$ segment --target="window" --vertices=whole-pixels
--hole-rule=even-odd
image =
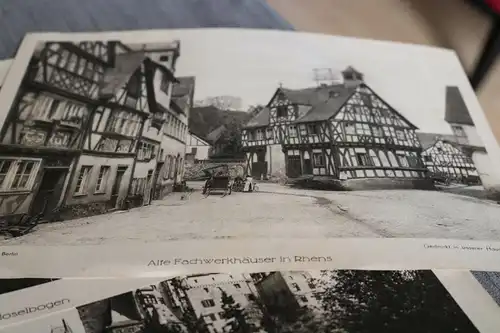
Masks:
[[[140,97],[141,91],[141,69],[137,69],[131,77],[128,83],[126,88],[128,96],[137,99]]]
[[[201,301],[202,306],[206,308],[215,306],[215,303],[213,299],[207,299],[209,300],[205,300]]]
[[[308,127],[308,131],[309,135],[316,135],[320,134],[320,130],[319,125],[315,124],[310,124],[306,127]]]
[[[354,125],[353,123],[346,123],[344,127],[345,129],[345,134],[347,134],[351,135],[355,134],[355,130]]]
[[[63,113],[61,117],[61,121],[65,122],[66,124],[70,124],[76,126],[81,126],[83,122],[83,119],[85,115],[85,107],[81,105],[76,104],[69,102],[65,102],[63,105]]]
[[[97,180],[95,192],[103,193],[105,192],[110,172],[110,166],[101,166]]]
[[[452,130],[457,137],[466,137],[466,134],[462,126],[452,126]]]
[[[372,107],[372,103],[371,96],[367,94],[362,94],[361,97],[364,105],[368,107]]]
[[[272,128],[267,128],[266,131],[266,139],[273,139],[273,132]]]
[[[13,165],[14,161],[12,160],[0,160],[0,188],[3,188],[3,185],[5,181],[6,180],[10,169],[11,169],[11,165]]]
[[[209,289],[208,288],[204,288],[204,291],[207,293],[209,293]]]
[[[286,118],[288,113],[287,111],[288,111],[286,106],[278,106],[277,109],[277,118]]]
[[[304,302],[308,302],[308,300],[306,296],[301,295],[301,296],[298,297],[300,301]]]
[[[300,291],[301,289],[297,283],[292,283],[291,285],[294,289],[296,291]]]
[[[83,195],[87,193],[88,184],[90,180],[90,176],[92,168],[92,166],[82,166],[79,173],[76,185],[75,192],[76,195]]]
[[[170,58],[168,55],[162,55],[159,57],[159,61],[162,62],[169,62]]]
[[[432,162],[432,157],[429,155],[424,155],[423,158],[424,156],[424,161],[428,162]]]
[[[257,130],[256,131],[256,140],[262,140],[264,139],[264,135],[263,130],[259,129]]]
[[[373,136],[378,137],[382,137],[383,135],[382,129],[380,127],[376,126],[372,127],[372,130]]]
[[[408,161],[405,155],[401,154],[397,154],[397,156],[400,166],[404,167],[408,167],[409,166]]]
[[[225,312],[222,311],[218,313],[218,314],[220,318],[221,319],[225,319]]]
[[[216,318],[215,314],[208,314],[207,316],[209,317],[211,321],[216,321],[217,320],[217,316]]]
[[[313,153],[313,159],[314,167],[324,167],[325,165],[325,159],[323,153]]]
[[[293,137],[297,137],[297,127],[294,125],[290,125],[289,128],[289,133],[290,137],[295,138]]]
[[[240,284],[236,283],[234,284],[235,288],[239,289],[240,288],[241,288]]]
[[[138,160],[149,160],[153,158],[155,153],[156,147],[151,143],[144,142],[140,142],[137,156]]]
[[[356,123],[355,126],[355,130],[356,134],[361,135],[371,135],[372,133],[368,124],[360,123]]]
[[[365,153],[356,153],[356,158],[358,165],[363,166],[367,166],[371,165],[371,162],[367,154]]]
[[[398,140],[405,140],[405,136],[404,132],[400,130],[396,130],[396,136]]]
[[[38,171],[39,161],[26,160],[0,159],[0,190],[10,191],[11,190],[30,190],[33,184],[36,173]]]
[[[415,155],[411,155],[407,156],[409,167],[416,168],[417,168],[421,167],[421,163],[417,156]],[[427,161],[429,161],[425,158],[428,156],[424,156],[424,160]]]

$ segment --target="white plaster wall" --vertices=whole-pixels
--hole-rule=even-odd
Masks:
[[[147,174],[149,170],[154,170],[156,166],[156,159],[152,159],[152,160],[146,162],[145,160],[144,162],[138,161],[136,165],[134,172],[133,178],[143,178],[147,177]]]
[[[271,175],[276,174],[281,172],[285,174],[286,169],[285,156],[282,150],[282,146],[279,144],[267,145],[266,158],[267,163],[268,161],[268,171]]]
[[[484,144],[479,135],[475,126],[462,125],[462,127],[468,139],[470,145],[475,146],[482,147],[485,145]]]
[[[186,146],[186,153],[191,153],[192,148],[196,148],[197,150],[195,157],[195,159],[201,160],[208,159],[209,152],[210,146],[205,146],[207,145],[201,146],[190,145]]]
[[[117,168],[122,165],[128,167],[123,176],[119,192],[118,202],[126,197],[131,176],[133,159],[132,157],[122,158],[106,157],[102,156],[82,155],[79,160],[74,176],[71,180],[69,191],[67,195],[66,204],[77,204],[106,201],[111,198],[111,191],[115,180]],[[87,195],[81,196],[75,196],[74,194],[79,173],[83,165],[89,165],[93,166],[88,184],[88,190]],[[101,165],[102,166],[110,166],[110,173],[106,187],[105,193],[94,194],[95,188]]]
[[[497,172],[493,169],[493,165],[487,153],[481,152],[473,152],[472,159],[474,164],[485,189],[491,189],[496,188],[496,189],[500,188],[500,179]]]

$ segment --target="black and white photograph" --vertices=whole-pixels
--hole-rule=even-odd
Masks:
[[[500,160],[498,145],[454,52],[428,47],[301,33],[236,29],[197,29],[96,34],[37,34],[26,37],[6,75],[0,95],[5,111],[1,114],[0,193],[0,245],[128,245],[180,240],[213,239],[378,237],[387,238],[442,238],[476,240],[500,240],[499,208]]]
[[[373,271],[353,270],[349,271],[279,271],[255,273],[227,273],[199,274],[177,277],[77,307],[78,317],[74,314],[75,310],[42,320],[36,320],[15,326],[3,332],[21,332],[28,333],[32,331],[97,333],[110,332],[187,332],[191,333],[252,332],[350,332],[480,332],[432,271]]]

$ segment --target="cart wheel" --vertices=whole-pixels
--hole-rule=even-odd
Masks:
[[[208,188],[204,191],[204,198],[207,198],[210,194],[211,190],[212,189]]]
[[[232,191],[232,189],[230,186],[228,189],[228,195],[231,195]]]

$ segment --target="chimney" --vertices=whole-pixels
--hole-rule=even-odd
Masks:
[[[345,87],[355,87],[361,83],[362,83],[364,79],[364,75],[353,68],[354,67],[348,66],[343,72],[342,70],[342,75]]]

